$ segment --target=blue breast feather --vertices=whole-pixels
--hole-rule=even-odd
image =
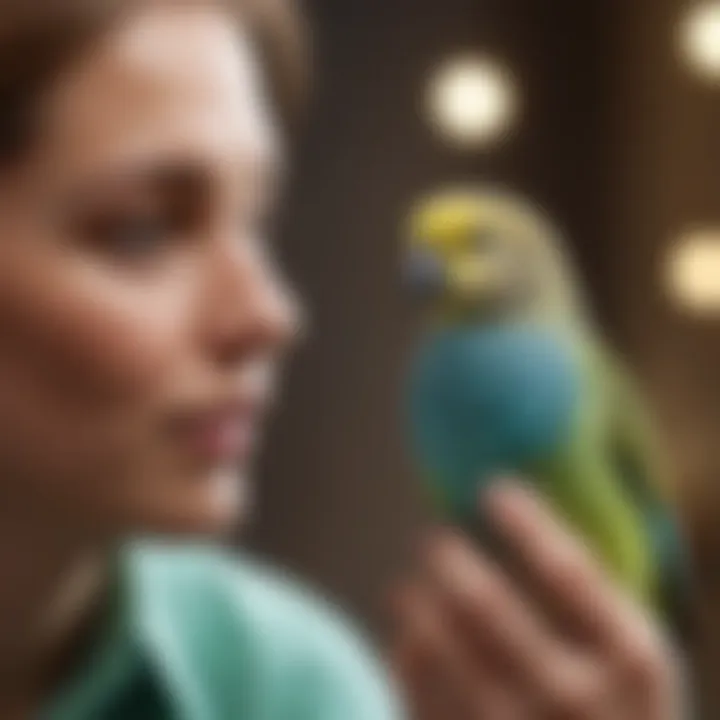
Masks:
[[[475,507],[478,485],[503,473],[521,472],[535,461],[551,454],[567,436],[573,423],[581,392],[581,374],[568,339],[548,328],[524,326],[456,327],[437,331],[424,339],[412,363],[409,391],[409,423],[411,444],[423,474],[441,486],[443,496],[458,513]]]

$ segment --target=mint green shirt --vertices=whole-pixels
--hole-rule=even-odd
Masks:
[[[47,720],[397,720],[402,715],[383,667],[361,638],[339,614],[279,573],[217,549],[136,543],[122,554],[116,613],[81,676],[53,702],[43,717]]]

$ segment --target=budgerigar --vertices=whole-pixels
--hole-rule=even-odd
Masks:
[[[479,187],[441,192],[422,201],[412,215],[405,257],[408,284],[425,305],[424,332],[411,369],[409,404],[410,435],[417,465],[437,506],[454,522],[473,532],[478,530],[478,496],[483,486],[501,476],[518,476],[533,482],[554,508],[581,535],[617,582],[648,608],[662,615],[676,611],[685,569],[683,546],[669,496],[666,464],[661,460],[645,407],[627,374],[594,327],[557,231],[538,208],[511,194],[495,188]]]

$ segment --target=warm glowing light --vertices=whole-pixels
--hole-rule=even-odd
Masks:
[[[691,233],[681,238],[670,253],[668,267],[668,278],[670,289],[677,303],[685,309],[701,314],[712,313],[720,313],[720,227]]]
[[[502,140],[510,130],[516,113],[517,101],[515,85],[509,72],[497,63],[487,59],[475,57],[465,57],[453,60],[442,66],[431,80],[429,91],[429,106],[431,122],[447,141],[464,146],[476,146],[488,144]]]
[[[697,5],[690,10],[685,20],[681,23],[680,30],[681,48],[688,64],[700,75],[711,80],[720,81],[720,3],[716,0],[711,2],[704,2]]]

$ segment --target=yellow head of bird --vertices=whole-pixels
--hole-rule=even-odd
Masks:
[[[534,304],[548,306],[553,303],[570,303],[569,290],[572,284],[571,274],[560,249],[557,233],[534,207],[525,201],[500,190],[484,188],[443,191],[422,201],[411,214],[405,261],[406,281],[413,292],[429,301],[432,307],[449,313],[495,315],[512,312],[528,312]]]

